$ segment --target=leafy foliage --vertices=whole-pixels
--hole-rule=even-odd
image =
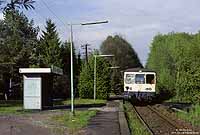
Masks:
[[[0,31],[1,29],[0,38],[0,72],[1,76],[3,73],[4,88],[3,93],[7,93],[8,92],[7,79],[4,79],[10,77],[17,83],[18,87],[20,83],[20,77],[18,73],[18,69],[21,67],[28,67],[33,64],[34,64],[33,58],[34,56],[32,51],[33,51],[38,42],[37,37],[38,32],[38,28],[33,26],[34,25],[32,19],[30,22],[28,19],[24,14],[19,12],[20,11],[14,10],[16,11],[8,11],[4,12],[4,20],[0,20]]]
[[[166,35],[163,35],[160,34],[155,37],[151,45],[151,51],[148,58],[147,67],[155,70],[158,74],[158,89],[161,91],[168,91],[171,95],[175,95],[176,99],[181,101],[196,102],[200,102],[200,82],[199,84],[200,76],[200,70],[199,66],[200,60],[200,53],[199,55],[200,48],[199,44],[200,40],[200,33],[195,34],[193,35],[185,33],[170,33]]]
[[[128,68],[141,67],[142,67],[142,64],[140,62],[136,52],[134,50],[128,42],[124,39],[118,35],[117,35],[113,37],[112,36],[108,36],[107,38],[102,44],[100,48],[102,54],[111,54],[115,55],[114,60],[115,64],[121,68],[123,70]]]
[[[64,72],[64,75],[59,77],[55,77],[54,82],[55,97],[64,98],[70,95],[70,63],[70,46],[68,42],[64,43],[60,42],[59,36],[56,30],[56,25],[49,19],[46,23],[46,30],[42,31],[42,34],[39,40],[37,39],[39,28],[34,26],[33,20],[29,21],[27,17],[23,13],[18,10],[22,8],[28,9],[33,8],[34,0],[10,0],[10,2],[0,1],[0,7],[5,7],[3,11],[4,15],[4,20],[0,20],[0,74],[0,84],[2,88],[0,92],[1,95],[5,94],[9,88],[9,79],[12,78],[12,81],[16,82],[18,86],[22,89],[21,76],[18,72],[20,67],[49,67],[53,65],[63,68]],[[80,72],[80,66],[81,62],[80,55],[78,60],[74,49],[73,48],[74,76],[74,82],[76,91]]]
[[[34,28],[33,25],[33,21],[28,22],[30,21],[28,19],[23,13],[19,13],[19,11],[10,11],[5,13],[5,20],[2,21],[2,25],[0,26],[3,31],[1,40],[1,44],[2,44],[1,48],[2,50],[1,55],[5,56],[0,60],[3,60],[5,62],[12,62],[17,63],[18,60],[20,60],[20,55],[28,55],[30,56],[26,58],[30,58],[31,56],[32,50],[37,44],[37,40],[38,28]],[[27,65],[29,63],[20,63],[21,65],[25,64]],[[20,53],[20,54],[18,53],[19,51]]]
[[[110,92],[111,87],[110,82],[110,78],[111,72],[109,68],[107,68],[111,65],[105,59],[101,58],[97,58],[97,70],[96,87],[96,95],[97,99],[104,99],[108,98],[108,95]],[[84,65],[82,66],[82,70],[80,74],[80,80],[78,85],[79,91],[79,96],[82,98],[93,98],[94,91],[93,87],[94,89],[94,57],[91,55],[89,58],[89,60],[88,65]]]
[[[113,54],[114,56],[114,58],[110,61],[114,67],[114,65],[121,67],[119,68],[121,69],[113,69],[113,71],[111,79],[111,83],[113,91],[113,92],[118,93],[120,93],[123,89],[123,83],[120,71],[121,70],[124,70],[128,68],[142,67],[142,64],[141,64],[136,52],[134,50],[128,42],[124,39],[118,35],[113,36],[115,37],[109,36],[107,38],[102,44],[100,48],[102,54]]]
[[[67,81],[66,79],[67,84],[66,91],[68,91],[69,96],[70,95],[71,79],[71,52],[70,50],[71,46],[69,42],[64,42],[66,43],[62,44],[61,49],[62,65],[62,67],[64,71],[64,75],[66,75],[66,77]],[[78,54],[78,59],[75,52],[74,44],[73,46],[72,52],[73,54],[73,68],[74,84],[74,89],[75,93],[74,91],[76,98],[78,95],[78,85],[77,87],[79,80],[80,71],[81,63],[80,57]]]
[[[61,43],[57,33],[55,24],[49,19],[46,22],[46,31],[42,31],[42,35],[40,40],[40,44],[37,49],[38,49],[40,57],[41,57],[41,61],[40,65],[46,67],[50,67],[52,65],[60,67],[62,66],[61,62],[61,58],[60,49]]]
[[[4,3],[7,5],[2,9],[5,11],[13,11],[20,8],[25,8],[26,10],[30,9],[34,9],[33,3],[35,3],[35,1],[33,0],[11,0],[8,2],[5,1],[7,0],[1,0],[0,3],[1,6],[3,2]]]

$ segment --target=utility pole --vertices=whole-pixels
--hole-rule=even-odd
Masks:
[[[83,50],[84,49],[85,49],[85,53],[86,65],[88,62],[88,46],[90,46],[90,44],[86,44],[81,46]]]

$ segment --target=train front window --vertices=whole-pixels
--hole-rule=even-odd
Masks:
[[[135,79],[135,83],[138,84],[144,84],[145,82],[145,75],[143,74],[136,74]]]
[[[128,84],[133,84],[134,82],[134,74],[126,74],[125,83]]]
[[[146,77],[146,84],[155,84],[155,76],[152,74],[147,74]]]

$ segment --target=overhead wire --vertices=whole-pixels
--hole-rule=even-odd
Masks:
[[[43,1],[45,0],[41,0],[41,1],[46,8],[60,21],[65,27],[66,25],[63,20],[54,13],[51,9],[46,2]]]
[[[43,15],[35,10],[34,11],[34,12],[40,19],[45,21],[47,18]],[[57,28],[63,35],[64,33],[63,29]],[[45,28],[45,26],[42,22],[40,25],[44,28]],[[41,30],[41,27],[39,25],[40,29]],[[39,31],[41,32],[43,31]]]
[[[44,5],[52,15],[56,18],[57,18],[57,19],[60,23],[62,25],[65,27],[67,26],[62,19],[53,12],[53,10],[51,10],[51,9],[46,2],[43,1],[45,0],[41,0],[42,5]],[[55,27],[60,31],[59,34],[60,32],[63,36],[65,33],[64,29],[62,29],[58,27]],[[44,17],[43,17],[43,18],[47,19]]]
[[[65,25],[63,26],[68,27],[68,24],[64,23],[64,21],[58,16],[56,14],[49,6],[44,0],[41,0],[41,3],[50,11],[48,12],[52,12],[50,13],[55,16],[60,22],[61,23],[63,24],[61,25]],[[76,38],[74,42],[78,43],[76,44],[81,44],[81,39],[77,37],[80,37],[78,36],[76,36]],[[79,34],[80,36],[81,31],[82,33],[82,28],[81,26],[80,31],[78,31],[76,30],[72,32],[77,33],[77,35]],[[76,47],[78,47],[77,51],[81,48],[79,46],[81,45],[76,45]],[[67,41],[70,39],[66,39]],[[64,35],[64,32],[63,33]]]

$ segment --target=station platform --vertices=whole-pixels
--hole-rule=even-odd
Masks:
[[[115,98],[113,98],[107,102],[106,106],[99,108],[93,108],[91,109],[99,110],[97,113],[97,115],[91,119],[87,127],[86,127],[79,132],[78,135],[117,135],[130,135],[130,132],[128,127],[127,120],[126,120],[123,108],[123,101]]]
[[[60,129],[61,124],[60,126],[55,123],[48,123],[49,119],[56,115],[63,115],[64,112],[59,110],[59,109],[63,110],[70,111],[70,106],[66,106],[64,107],[51,109],[49,110],[37,111],[32,113],[28,113],[24,115],[0,115],[0,135],[5,135],[9,134],[16,135],[56,135],[60,134],[65,135],[70,135],[71,133],[67,131],[67,126],[64,130],[62,125],[61,129],[62,128],[64,133],[56,132],[60,130],[53,130],[56,129]],[[72,133],[73,135],[130,135],[130,134],[127,122],[125,116],[123,108],[123,100],[119,97],[116,97],[109,99],[106,104],[99,106],[81,106],[76,108],[76,110],[98,110],[97,115],[92,118],[89,122],[87,126],[79,131]]]

